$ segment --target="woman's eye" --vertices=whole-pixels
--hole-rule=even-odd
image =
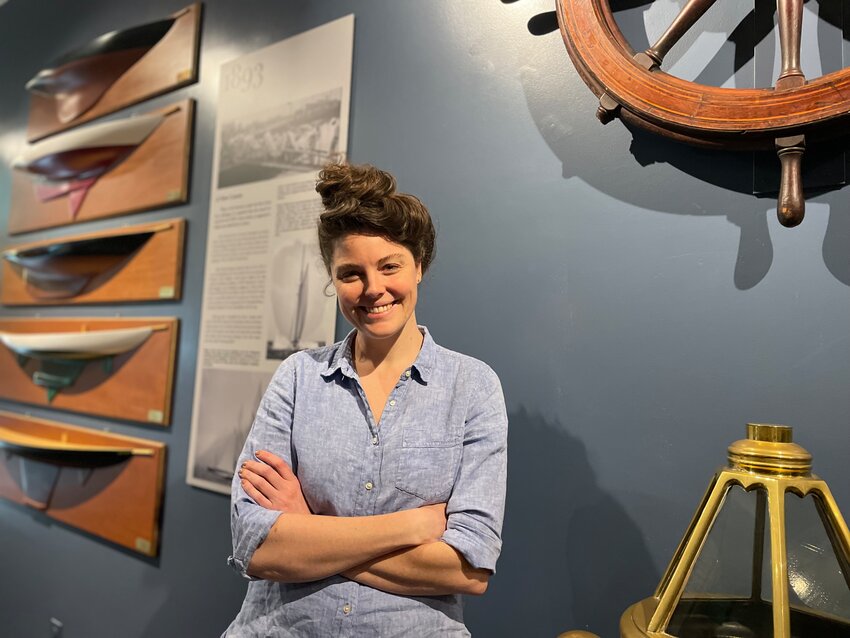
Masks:
[[[356,280],[360,276],[355,272],[350,271],[337,274],[338,279],[344,282],[351,282]]]
[[[390,272],[395,271],[401,268],[402,267],[398,264],[385,264],[383,268],[385,272],[389,271]]]

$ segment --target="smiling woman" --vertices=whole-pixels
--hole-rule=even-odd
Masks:
[[[434,255],[435,231],[426,207],[415,197],[397,192],[394,177],[371,166],[329,165],[321,172],[317,188],[325,207],[318,229],[321,252],[343,315],[355,328],[341,343],[295,354],[283,361],[262,401],[239,462],[241,470],[234,479],[232,500],[233,566],[251,581],[242,609],[225,636],[282,635],[293,636],[364,635],[469,636],[463,621],[461,594],[483,594],[500,552],[506,480],[507,417],[499,380],[487,364],[438,346],[426,329],[415,322],[418,286]]]

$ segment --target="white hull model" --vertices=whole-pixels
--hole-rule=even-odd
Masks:
[[[165,119],[165,114],[147,114],[103,123],[71,131],[48,139],[30,146],[21,153],[13,162],[13,168],[28,171],[40,161],[47,157],[88,149],[124,147],[135,147],[142,143],[159,125]],[[85,176],[87,166],[80,172]]]
[[[93,359],[120,354],[136,348],[148,338],[156,327],[148,327],[106,330],[98,330],[85,332],[37,333],[0,333],[0,339],[8,348],[22,356],[37,358]]]

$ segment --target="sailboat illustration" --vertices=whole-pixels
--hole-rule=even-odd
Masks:
[[[326,337],[322,319],[326,311],[321,295],[325,282],[326,276],[320,265],[314,245],[297,240],[280,248],[273,260],[272,287],[271,294],[275,333],[270,346],[274,351],[292,351],[324,345]]]
[[[237,417],[229,429],[216,443],[216,453],[214,463],[207,466],[207,470],[214,480],[221,481],[229,484],[234,475],[237,463],[246,439],[253,423],[256,412],[268,381],[258,382],[253,395],[253,402],[240,402]]]

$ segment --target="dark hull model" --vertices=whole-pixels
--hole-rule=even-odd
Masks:
[[[151,230],[132,234],[67,241],[23,250],[8,250],[3,253],[3,258],[22,268],[28,289],[33,296],[44,298],[64,298],[76,296],[97,276],[106,275],[119,267],[156,232]]]
[[[111,32],[100,36],[83,46],[64,55],[47,68],[42,70],[26,84],[26,88],[31,92],[52,97],[55,101],[58,120],[64,124],[72,121],[90,109],[114,82],[161,40],[180,16],[176,16],[123,30]]]

